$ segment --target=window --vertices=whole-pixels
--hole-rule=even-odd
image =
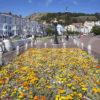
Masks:
[[[4,29],[7,29],[7,26],[5,26]]]
[[[11,26],[9,26],[9,30],[11,30]]]

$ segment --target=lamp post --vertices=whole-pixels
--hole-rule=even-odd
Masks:
[[[65,25],[66,23],[66,16],[68,21],[68,15],[67,10],[68,12],[68,7],[66,7],[65,12]],[[65,37],[65,38],[68,42],[69,38],[68,33],[68,22],[67,24],[67,28],[66,31],[67,29],[67,33]],[[67,17],[66,15],[67,12]]]
[[[54,28],[55,28],[54,39],[54,44],[59,44],[58,41],[58,37],[57,26],[58,22],[56,18],[55,19],[53,22]]]

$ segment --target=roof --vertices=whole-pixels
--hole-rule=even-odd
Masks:
[[[16,15],[11,13],[12,12],[0,12],[0,15],[11,16],[12,17],[16,17],[20,18],[21,16]]]

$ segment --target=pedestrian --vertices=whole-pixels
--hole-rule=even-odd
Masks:
[[[64,38],[68,41],[69,40],[69,36],[70,35],[66,34],[66,38]]]

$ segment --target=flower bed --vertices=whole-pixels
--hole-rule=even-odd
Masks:
[[[59,98],[62,100],[81,100],[84,98],[89,98],[93,100],[99,100],[99,95],[100,91],[99,86],[100,85],[99,78],[99,71],[100,73],[99,67],[96,67],[98,62],[91,56],[87,54],[87,52],[80,50],[82,49],[72,48],[63,48],[55,49],[57,48],[50,49],[47,48],[43,49],[30,49],[18,57],[17,56],[16,60],[6,66],[2,67],[0,71],[0,99],[3,100],[18,100],[22,99],[29,100],[29,99],[36,100],[46,100],[59,100]]]

